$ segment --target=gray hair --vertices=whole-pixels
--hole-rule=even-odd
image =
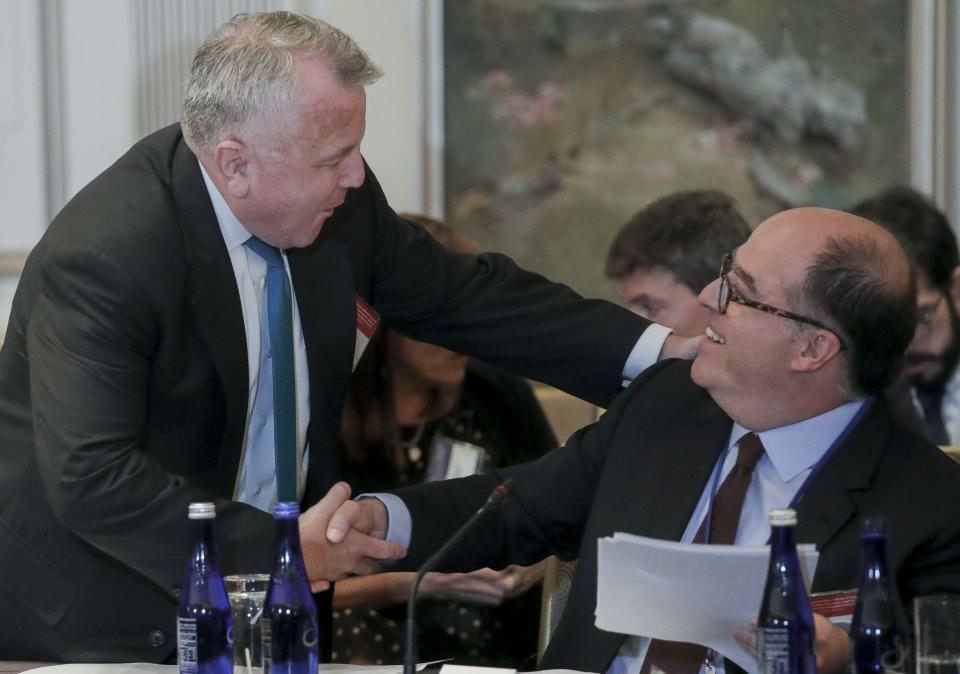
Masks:
[[[242,13],[235,16],[204,41],[195,54],[185,92],[181,122],[185,138],[194,151],[211,152],[224,137],[244,129],[250,122],[268,115],[288,115],[296,104],[298,78],[296,56],[318,57],[324,61],[341,84],[348,86],[366,86],[376,81],[383,74],[350,36],[336,28],[315,18],[284,11],[259,13]]]

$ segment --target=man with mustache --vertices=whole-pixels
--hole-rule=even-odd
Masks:
[[[960,376],[957,365],[960,360],[960,316],[957,311],[960,300],[960,256],[955,236],[946,217],[925,197],[909,187],[896,186],[869,198],[854,207],[854,212],[878,223],[894,235],[906,252],[914,269],[917,288],[918,322],[914,337],[907,351],[902,381],[895,387],[891,399],[901,399],[901,412],[905,418],[920,416],[923,429],[931,441],[939,445],[960,445]]]

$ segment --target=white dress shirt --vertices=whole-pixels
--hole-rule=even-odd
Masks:
[[[244,434],[240,473],[235,485],[234,498],[271,513],[277,497],[273,410],[255,409],[257,386],[272,386],[272,381],[260,381],[260,373],[267,359],[271,358],[267,329],[265,289],[267,266],[265,261],[244,244],[251,236],[235,216],[201,164],[201,170],[233,268],[242,308],[248,359],[248,397],[247,420]],[[306,445],[306,430],[310,421],[309,400],[309,379],[304,341],[296,296],[291,282],[291,290],[293,314],[294,358],[296,386],[298,472],[297,477],[298,500],[303,497],[309,449]],[[289,266],[285,253],[283,258],[289,279]]]
[[[941,413],[949,440],[951,445],[960,445],[960,367],[957,367],[946,384],[941,402]],[[910,392],[913,403],[921,420],[924,418],[923,410],[914,390],[911,386]]]

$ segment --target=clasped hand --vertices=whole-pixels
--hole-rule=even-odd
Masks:
[[[386,513],[384,509],[381,527],[374,527],[375,521],[371,518],[358,517],[354,520],[350,514],[363,512],[367,508],[360,508],[360,503],[350,501],[351,489],[347,483],[339,482],[333,486],[323,498],[300,516],[299,528],[305,564],[312,591],[316,592],[327,589],[332,581],[338,580],[350,574],[368,574],[377,571],[382,561],[401,558],[407,553],[402,546],[382,540],[386,533]]]

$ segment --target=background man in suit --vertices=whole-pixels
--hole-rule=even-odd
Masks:
[[[904,378],[891,393],[892,399],[903,403],[905,417],[913,419],[919,414],[925,433],[936,445],[960,445],[960,375],[957,370],[960,357],[960,258],[956,238],[946,217],[931,201],[909,187],[899,186],[890,188],[856,205],[852,211],[878,223],[894,235],[906,252],[913,265],[917,289],[918,323],[915,335],[907,351]]]
[[[348,36],[322,22],[284,12],[238,16],[203,43],[193,62],[181,122],[143,139],[63,208],[26,262],[0,358],[0,431],[0,659],[170,661],[175,657],[175,607],[188,547],[187,507],[191,501],[216,501],[220,557],[224,572],[266,572],[272,567],[273,523],[269,511],[280,494],[305,506],[300,525],[309,575],[318,589],[348,568],[372,569],[371,560],[397,555],[398,547],[367,539],[331,548],[324,539],[327,518],[350,491],[338,479],[337,435],[358,325],[358,298],[398,331],[491,361],[604,405],[632,375],[627,355],[647,351],[630,365],[654,360],[666,333],[610,303],[582,300],[570,290],[521,271],[505,257],[449,255],[421,229],[395,216],[359,151],[365,123],[365,89],[380,73]]]
[[[741,511],[723,508],[735,544],[763,544],[769,536],[768,510],[793,504],[798,513],[797,541],[816,544],[821,554],[812,590],[852,590],[857,584],[862,520],[869,515],[887,517],[891,569],[904,603],[921,594],[960,591],[960,466],[893,418],[881,392],[896,373],[915,327],[916,303],[908,261],[893,237],[875,224],[852,215],[826,209],[804,208],[781,213],[760,224],[745,244],[723,260],[721,276],[702,291],[700,301],[713,314],[694,363],[668,360],[646,371],[615,402],[600,421],[576,433],[566,445],[537,461],[491,475],[401,490],[392,496],[345,503],[331,520],[328,536],[334,541],[353,528],[411,543],[404,566],[416,567],[460,526],[496,484],[510,474],[516,482],[500,516],[483,519],[467,545],[455,550],[442,568],[448,570],[529,562],[550,553],[578,561],[567,605],[539,667],[636,673],[646,659],[668,672],[697,672],[704,658],[666,662],[658,642],[601,631],[595,627],[597,539],[619,531],[686,542],[696,541],[715,492],[723,492],[729,480],[748,480]],[[838,671],[850,657],[847,633],[817,616],[817,655],[822,671]],[[715,530],[719,535],[720,503],[714,507]]]
[[[672,328],[682,335],[701,335],[710,320],[709,311],[700,305],[697,298],[701,290],[715,278],[717,261],[722,255],[743,243],[750,236],[750,227],[738,210],[732,197],[716,190],[692,190],[677,192],[657,199],[639,211],[619,230],[608,251],[605,267],[606,276],[615,281],[623,303],[632,311],[650,320]]]

